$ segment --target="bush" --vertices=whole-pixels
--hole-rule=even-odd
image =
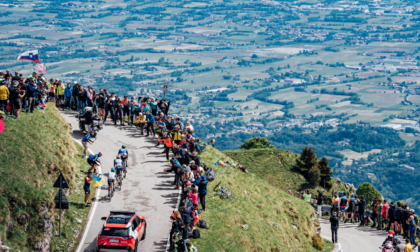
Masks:
[[[312,238],[312,246],[317,249],[322,250],[324,249],[324,245],[320,236],[318,235],[314,235]]]

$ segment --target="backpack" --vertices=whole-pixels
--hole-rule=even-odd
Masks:
[[[203,220],[199,220],[198,225],[198,227],[206,229],[208,229],[208,228],[205,221]]]
[[[89,156],[89,160],[93,160],[94,158],[93,154],[90,154]]]
[[[195,229],[194,229],[192,233],[193,234],[193,238],[195,239],[200,238],[200,234],[199,230]]]
[[[215,172],[213,168],[208,168],[206,172],[205,173],[206,178],[207,176],[208,181],[213,181],[216,177],[216,176]]]

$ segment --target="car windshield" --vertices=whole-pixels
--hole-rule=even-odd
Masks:
[[[102,231],[101,235],[110,236],[129,236],[129,233],[128,228],[112,228],[104,227]]]

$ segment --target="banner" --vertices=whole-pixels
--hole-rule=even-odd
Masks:
[[[46,74],[46,69],[44,64],[42,63],[38,64],[35,66],[35,72],[39,74],[44,73],[42,74]]]

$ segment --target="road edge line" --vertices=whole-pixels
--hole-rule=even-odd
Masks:
[[[333,252],[335,249],[336,244],[338,246],[338,247],[336,251],[339,252],[341,251],[341,243],[335,243],[335,244],[333,243],[334,245],[334,247]],[[321,236],[321,237],[331,242],[333,241],[328,237],[323,235],[322,235]]]
[[[83,231],[83,235],[76,250],[76,252],[80,252],[87,235],[87,229],[88,231],[93,219],[92,217],[94,214],[96,210],[98,200],[97,202],[97,200],[100,195],[100,187],[97,187],[96,190],[95,196],[95,200],[93,206],[89,212],[88,217],[88,222],[86,225],[84,230]],[[76,143],[83,147],[82,143],[79,141],[73,138],[72,138]],[[101,166],[98,166],[99,174],[101,174],[102,173]],[[88,152],[92,154],[93,156],[94,152],[88,148]]]
[[[179,193],[175,209],[176,211],[178,206],[179,208],[181,197],[182,189],[179,189],[178,193],[179,191]],[[167,243],[166,250],[164,251],[169,251],[170,245],[170,241],[171,237],[170,236],[170,231],[169,234]],[[172,227],[172,222],[171,224],[171,229]]]

